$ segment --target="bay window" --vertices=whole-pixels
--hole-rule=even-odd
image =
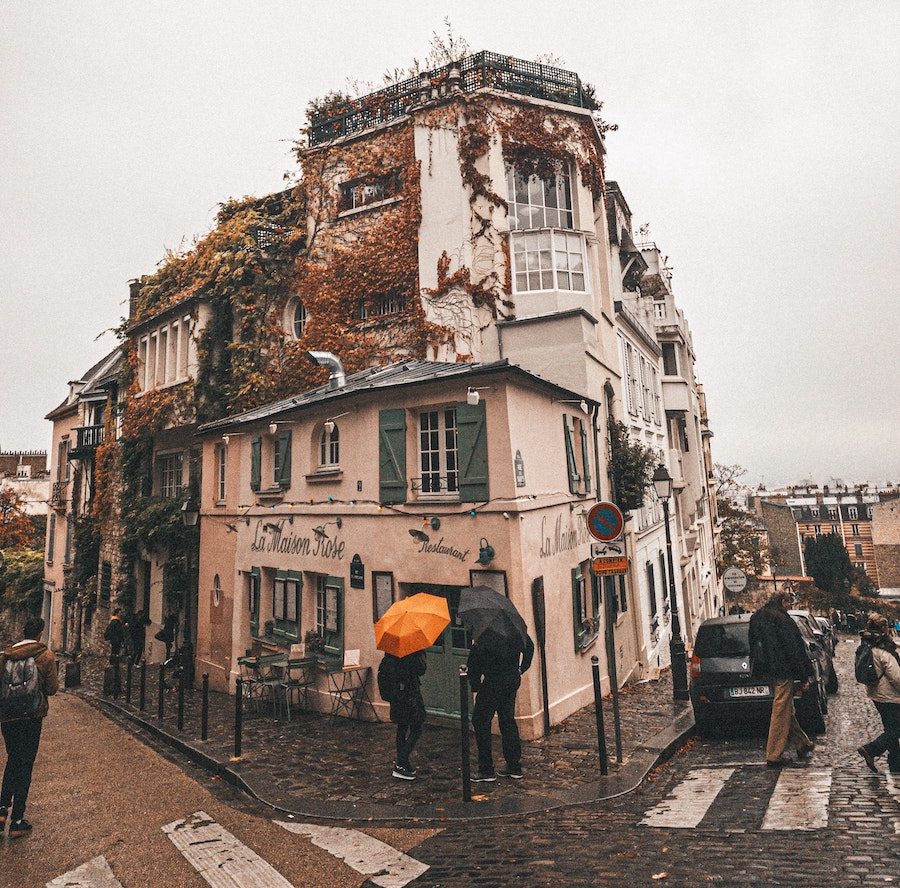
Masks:
[[[510,165],[507,172],[514,292],[528,292],[545,290],[586,291],[587,285],[584,235],[574,228],[570,172],[562,167],[548,176],[533,175],[526,177]]]

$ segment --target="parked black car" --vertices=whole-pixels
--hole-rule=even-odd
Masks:
[[[832,656],[835,656],[838,641],[836,632],[829,619],[822,616],[815,616],[814,618],[821,630],[831,649]]]
[[[742,723],[754,718],[767,720],[771,711],[772,693],[770,686],[752,677],[750,669],[749,626],[750,613],[715,618],[704,621],[698,629],[690,665],[691,686],[690,693],[697,729],[701,736],[709,736],[729,722]],[[807,733],[818,734],[825,732],[825,716],[828,704],[824,673],[815,652],[810,651],[815,677],[805,692],[798,681],[795,686],[795,703],[798,719]]]
[[[820,669],[825,677],[826,690],[829,695],[838,692],[838,679],[833,661],[833,653],[830,648],[828,641],[816,620],[808,611],[800,610],[791,610],[789,613],[801,629],[810,656],[819,662]]]

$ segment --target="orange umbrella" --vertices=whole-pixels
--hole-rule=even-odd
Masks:
[[[419,593],[394,603],[375,625],[376,648],[398,657],[403,657],[424,649],[435,643],[438,638],[451,621],[446,598],[423,593]]]

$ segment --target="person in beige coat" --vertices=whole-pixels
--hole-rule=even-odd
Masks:
[[[879,679],[877,683],[866,685],[867,693],[881,716],[884,732],[874,740],[857,749],[871,771],[877,772],[875,759],[887,751],[888,757],[888,766],[891,773],[900,774],[900,651],[891,635],[887,618],[873,612],[869,616],[865,630],[860,633],[860,638],[872,647],[872,656]]]

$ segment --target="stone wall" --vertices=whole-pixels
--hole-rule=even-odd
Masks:
[[[900,500],[894,499],[874,505],[872,523],[872,535],[880,588],[900,588]]]

